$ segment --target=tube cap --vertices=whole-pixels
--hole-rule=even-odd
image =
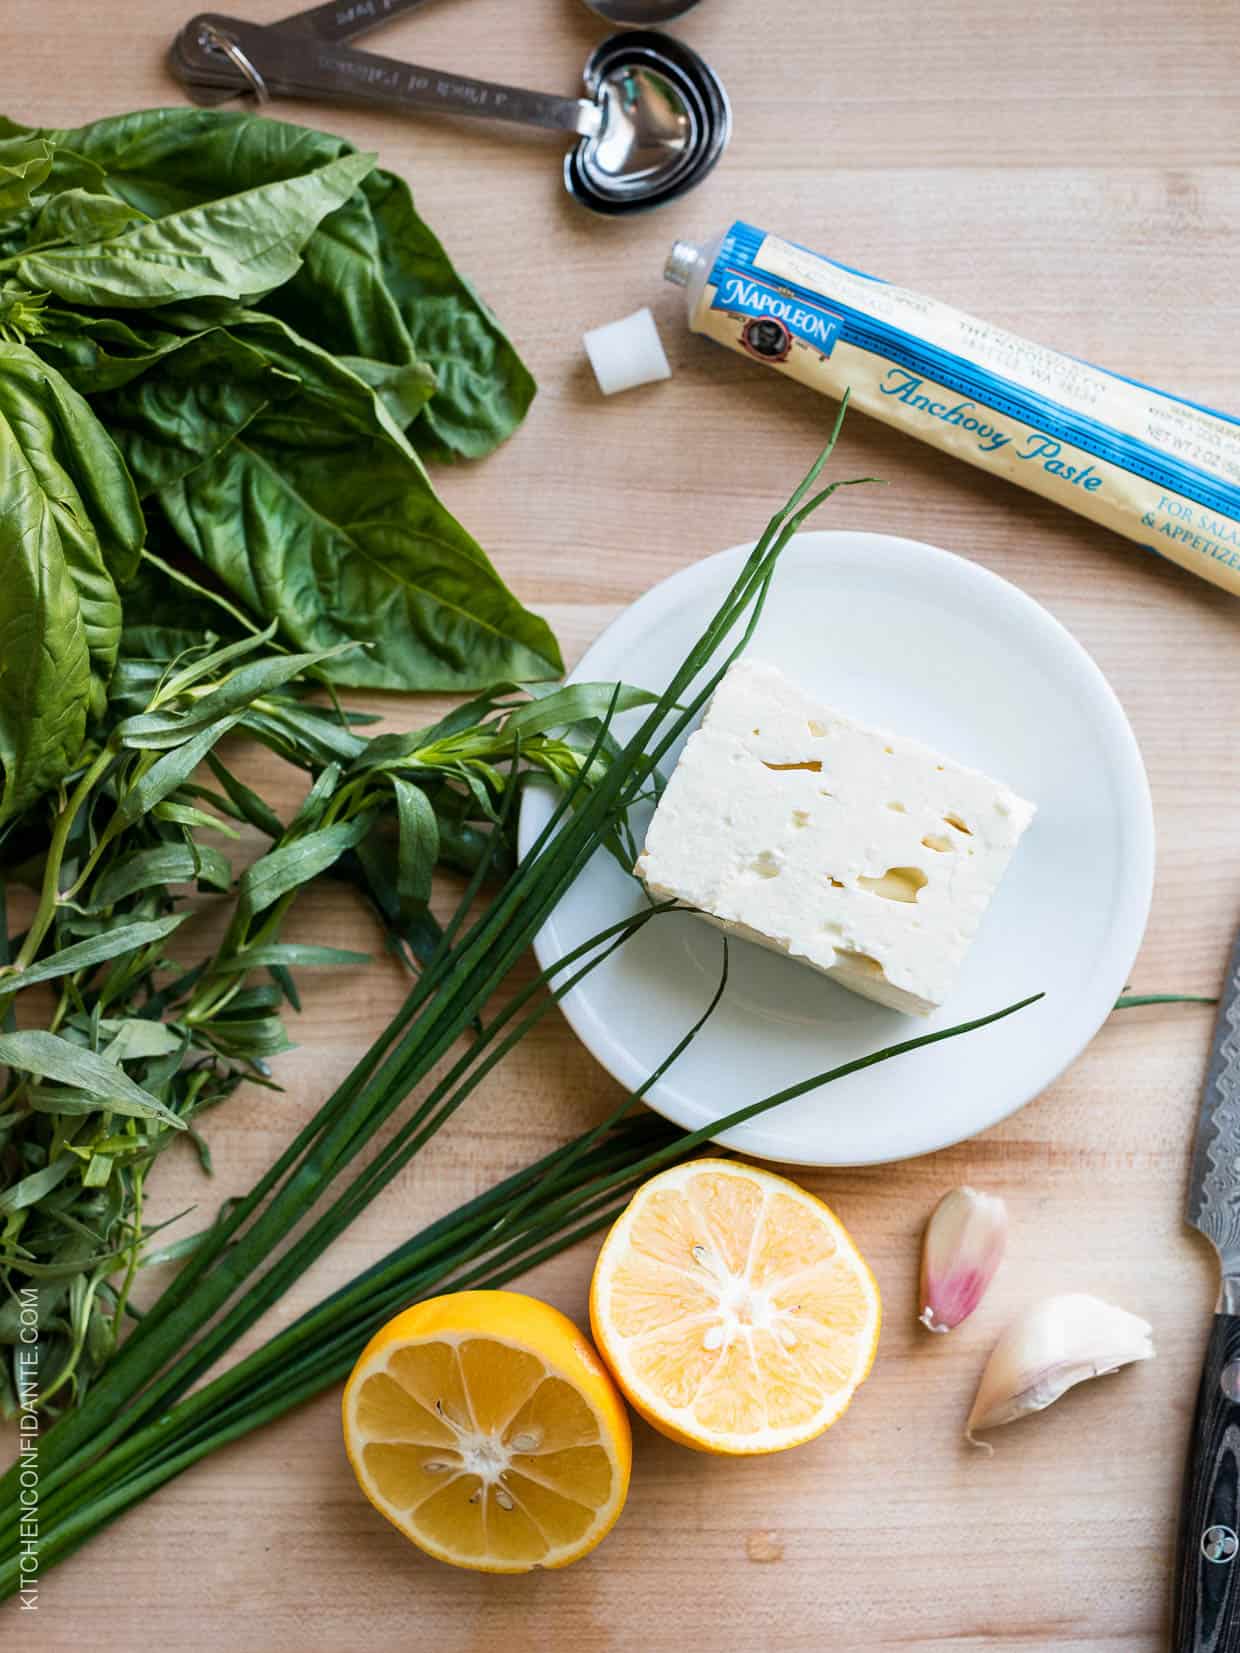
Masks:
[[[645,307],[630,316],[587,332],[582,341],[603,395],[610,395],[650,382],[671,377],[671,370],[650,309]]]

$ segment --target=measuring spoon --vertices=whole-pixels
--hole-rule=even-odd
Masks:
[[[730,109],[723,85],[699,56],[678,40],[649,31],[620,34],[600,44],[587,63],[584,77],[588,98],[564,98],[442,72],[329,42],[308,31],[262,26],[209,12],[191,19],[175,40],[169,66],[193,95],[250,92],[261,100],[274,96],[333,98],[400,110],[425,110],[502,120],[572,133],[579,141],[564,162],[566,188],[592,210],[615,216],[659,204],[686,191],[714,166],[730,135]],[[384,15],[409,8],[394,0]]]

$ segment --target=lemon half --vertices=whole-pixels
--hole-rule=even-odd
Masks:
[[[626,1500],[631,1468],[631,1435],[624,1403],[586,1337],[559,1311],[522,1293],[477,1290],[447,1295],[414,1306],[383,1326],[362,1353],[343,1391],[345,1448],[360,1485],[372,1504],[415,1544],[436,1558],[468,1569],[507,1573],[565,1566],[590,1551],[612,1527]]]
[[[596,1344],[630,1404],[658,1430],[684,1444],[720,1454],[771,1453],[809,1440],[837,1421],[872,1366],[881,1322],[880,1296],[871,1272],[839,1220],[824,1203],[783,1177],[739,1162],[702,1159],[664,1171],[643,1185],[612,1228],[597,1259],[591,1294],[591,1321]]]

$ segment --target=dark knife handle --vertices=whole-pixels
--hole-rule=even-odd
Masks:
[[[1177,1572],[1172,1653],[1240,1653],[1240,1330],[1240,1315],[1216,1314],[1202,1372],[1189,1449],[1177,1550]]]

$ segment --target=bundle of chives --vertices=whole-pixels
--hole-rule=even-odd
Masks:
[[[754,628],[780,553],[803,522],[841,483],[810,494],[838,436],[843,407],[829,443],[786,506],[774,516],[726,598],[634,736],[616,752],[601,779],[566,796],[531,851],[478,919],[469,916],[487,867],[481,863],[431,961],[388,1028],[249,1194],[231,1206],[135,1329],[82,1403],[54,1426],[41,1445],[43,1565],[52,1565],[130,1505],[210,1450],[282,1412],[343,1374],[374,1326],[400,1305],[445,1283],[496,1284],[610,1220],[640,1180],[734,1123],[873,1062],[983,1024],[979,1022],[912,1040],[764,1099],[700,1132],[667,1137],[651,1150],[642,1125],[600,1127],[431,1227],[192,1397],[181,1398],[444,1124],[494,1065],[582,975],[661,909],[643,911],[562,958],[496,1015],[428,1091],[396,1134],[285,1251],[279,1248],[408,1096],[472,1028],[569,885],[603,842],[620,827],[662,758],[690,724]],[[0,1479],[0,1510],[15,1521],[19,1510],[16,1469]],[[16,1558],[0,1564],[0,1598],[17,1588]],[[748,623],[728,657],[707,673],[721,646],[743,619]],[[608,718],[595,745],[609,738]]]

